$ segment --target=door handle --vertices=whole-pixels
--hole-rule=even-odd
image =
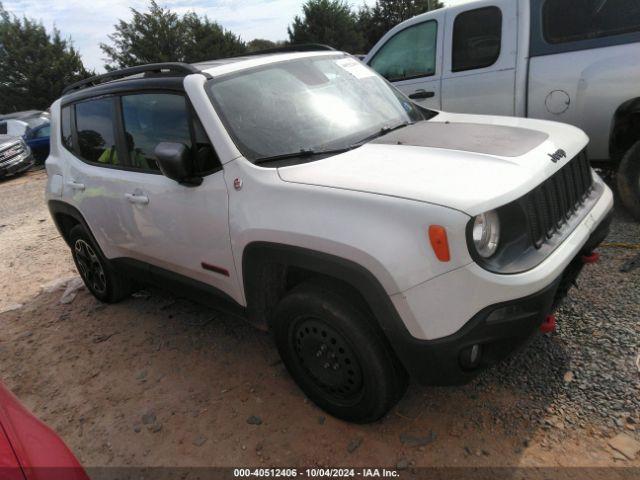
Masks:
[[[150,202],[148,196],[131,194],[127,193],[125,197],[130,203],[140,205],[146,205]]]
[[[79,183],[74,180],[71,180],[66,183],[67,186],[73,190],[82,191],[86,190],[85,189],[85,185],[83,183]]]
[[[410,99],[415,99],[413,100],[420,99],[426,99],[435,97],[435,92],[432,91],[418,90],[417,91],[410,95],[409,96]]]

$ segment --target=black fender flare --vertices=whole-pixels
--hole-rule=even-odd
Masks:
[[[51,216],[57,229],[69,247],[70,245],[68,235],[68,230],[64,224],[63,219],[62,221],[63,216],[71,217],[77,223],[83,226],[97,246],[98,244],[88,224],[78,209],[71,205],[61,200],[48,200],[48,208]]]
[[[269,314],[267,306],[269,294],[264,292],[270,280],[279,272],[269,267],[275,265],[285,267],[295,267],[338,280],[348,285],[360,294],[398,357],[410,373],[412,369],[411,361],[412,357],[405,346],[421,343],[411,335],[397,311],[389,296],[375,276],[367,269],[353,261],[326,253],[295,246],[266,242],[254,242],[246,246],[243,252],[242,261],[243,282],[248,314],[254,320]]]

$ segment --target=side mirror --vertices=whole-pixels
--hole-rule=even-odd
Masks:
[[[191,186],[198,186],[203,182],[202,177],[193,176],[193,162],[191,156],[190,150],[186,145],[179,143],[161,142],[154,148],[154,154],[158,162],[159,167],[163,175],[181,184]]]

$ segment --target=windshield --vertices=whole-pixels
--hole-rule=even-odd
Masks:
[[[377,74],[353,57],[343,55],[315,57],[276,63],[232,74],[210,82],[209,93],[219,115],[240,150],[247,159],[257,162],[274,157],[301,154],[310,155],[349,149],[362,142],[401,126],[430,118],[427,111],[423,112]]]

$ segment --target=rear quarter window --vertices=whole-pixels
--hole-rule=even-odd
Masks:
[[[72,107],[68,106],[62,108],[61,113],[61,135],[62,145],[69,151],[73,152],[72,129]]]
[[[543,27],[544,37],[547,42],[553,44],[559,44],[577,41],[611,36],[640,31],[640,0],[547,0],[543,7]]]

